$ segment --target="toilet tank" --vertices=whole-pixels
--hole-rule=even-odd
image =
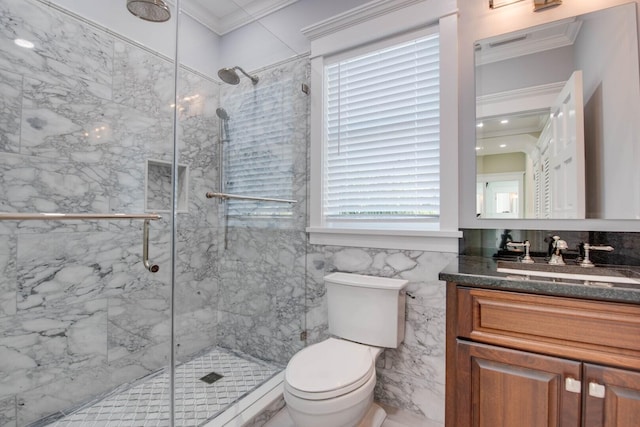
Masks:
[[[329,333],[335,336],[360,343],[379,347],[396,348],[404,340],[405,324],[405,301],[406,297],[404,289],[409,281],[404,280],[345,273],[333,273],[324,277],[327,293]]]

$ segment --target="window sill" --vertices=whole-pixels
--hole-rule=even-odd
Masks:
[[[353,229],[341,228],[309,227],[305,230],[309,233],[310,244],[323,245],[377,248],[388,249],[417,250],[455,253],[459,252],[459,240],[462,236],[462,232],[457,230],[449,231],[436,230],[400,229],[396,230],[386,229]]]

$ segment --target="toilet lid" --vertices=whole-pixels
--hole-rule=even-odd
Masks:
[[[368,346],[332,338],[330,338],[322,342],[305,348],[292,357],[287,366],[285,374],[285,380],[290,391],[296,395],[296,390],[307,396],[316,394],[325,398],[336,396],[347,393],[359,387],[375,374],[374,369],[374,361]]]

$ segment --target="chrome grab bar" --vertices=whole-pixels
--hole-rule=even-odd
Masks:
[[[0,213],[0,220],[12,220],[16,221],[29,220],[88,220],[131,219],[143,219],[156,220],[161,219],[161,216],[157,214],[126,214],[122,213],[106,214],[96,214],[88,213],[84,214],[62,213]]]
[[[157,214],[126,214],[122,213],[108,214],[93,214],[89,213],[85,214],[53,213],[0,213],[0,221],[5,220],[19,221],[28,220],[110,220],[133,219],[140,219],[144,220],[143,231],[143,264],[148,271],[155,273],[159,271],[159,266],[155,264],[150,264],[148,257],[149,227],[150,220],[158,220],[162,217]]]
[[[213,198],[217,198],[225,200],[232,199],[243,200],[264,201],[268,201],[286,203],[294,204],[298,202],[296,200],[284,199],[273,198],[259,197],[247,196],[231,194],[227,193],[215,192],[207,192],[206,197],[210,199]]]

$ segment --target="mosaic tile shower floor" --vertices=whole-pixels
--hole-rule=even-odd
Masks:
[[[246,356],[240,357],[237,353],[217,348],[212,351],[177,367],[175,385],[176,389],[175,426],[193,427],[201,425],[281,370],[278,366]],[[169,372],[161,372],[124,390],[119,390],[108,395],[101,400],[78,410],[48,425],[52,427],[104,427],[133,426],[138,427],[169,426],[169,410],[168,406],[169,390]],[[211,385],[199,379],[212,372],[223,376]]]

